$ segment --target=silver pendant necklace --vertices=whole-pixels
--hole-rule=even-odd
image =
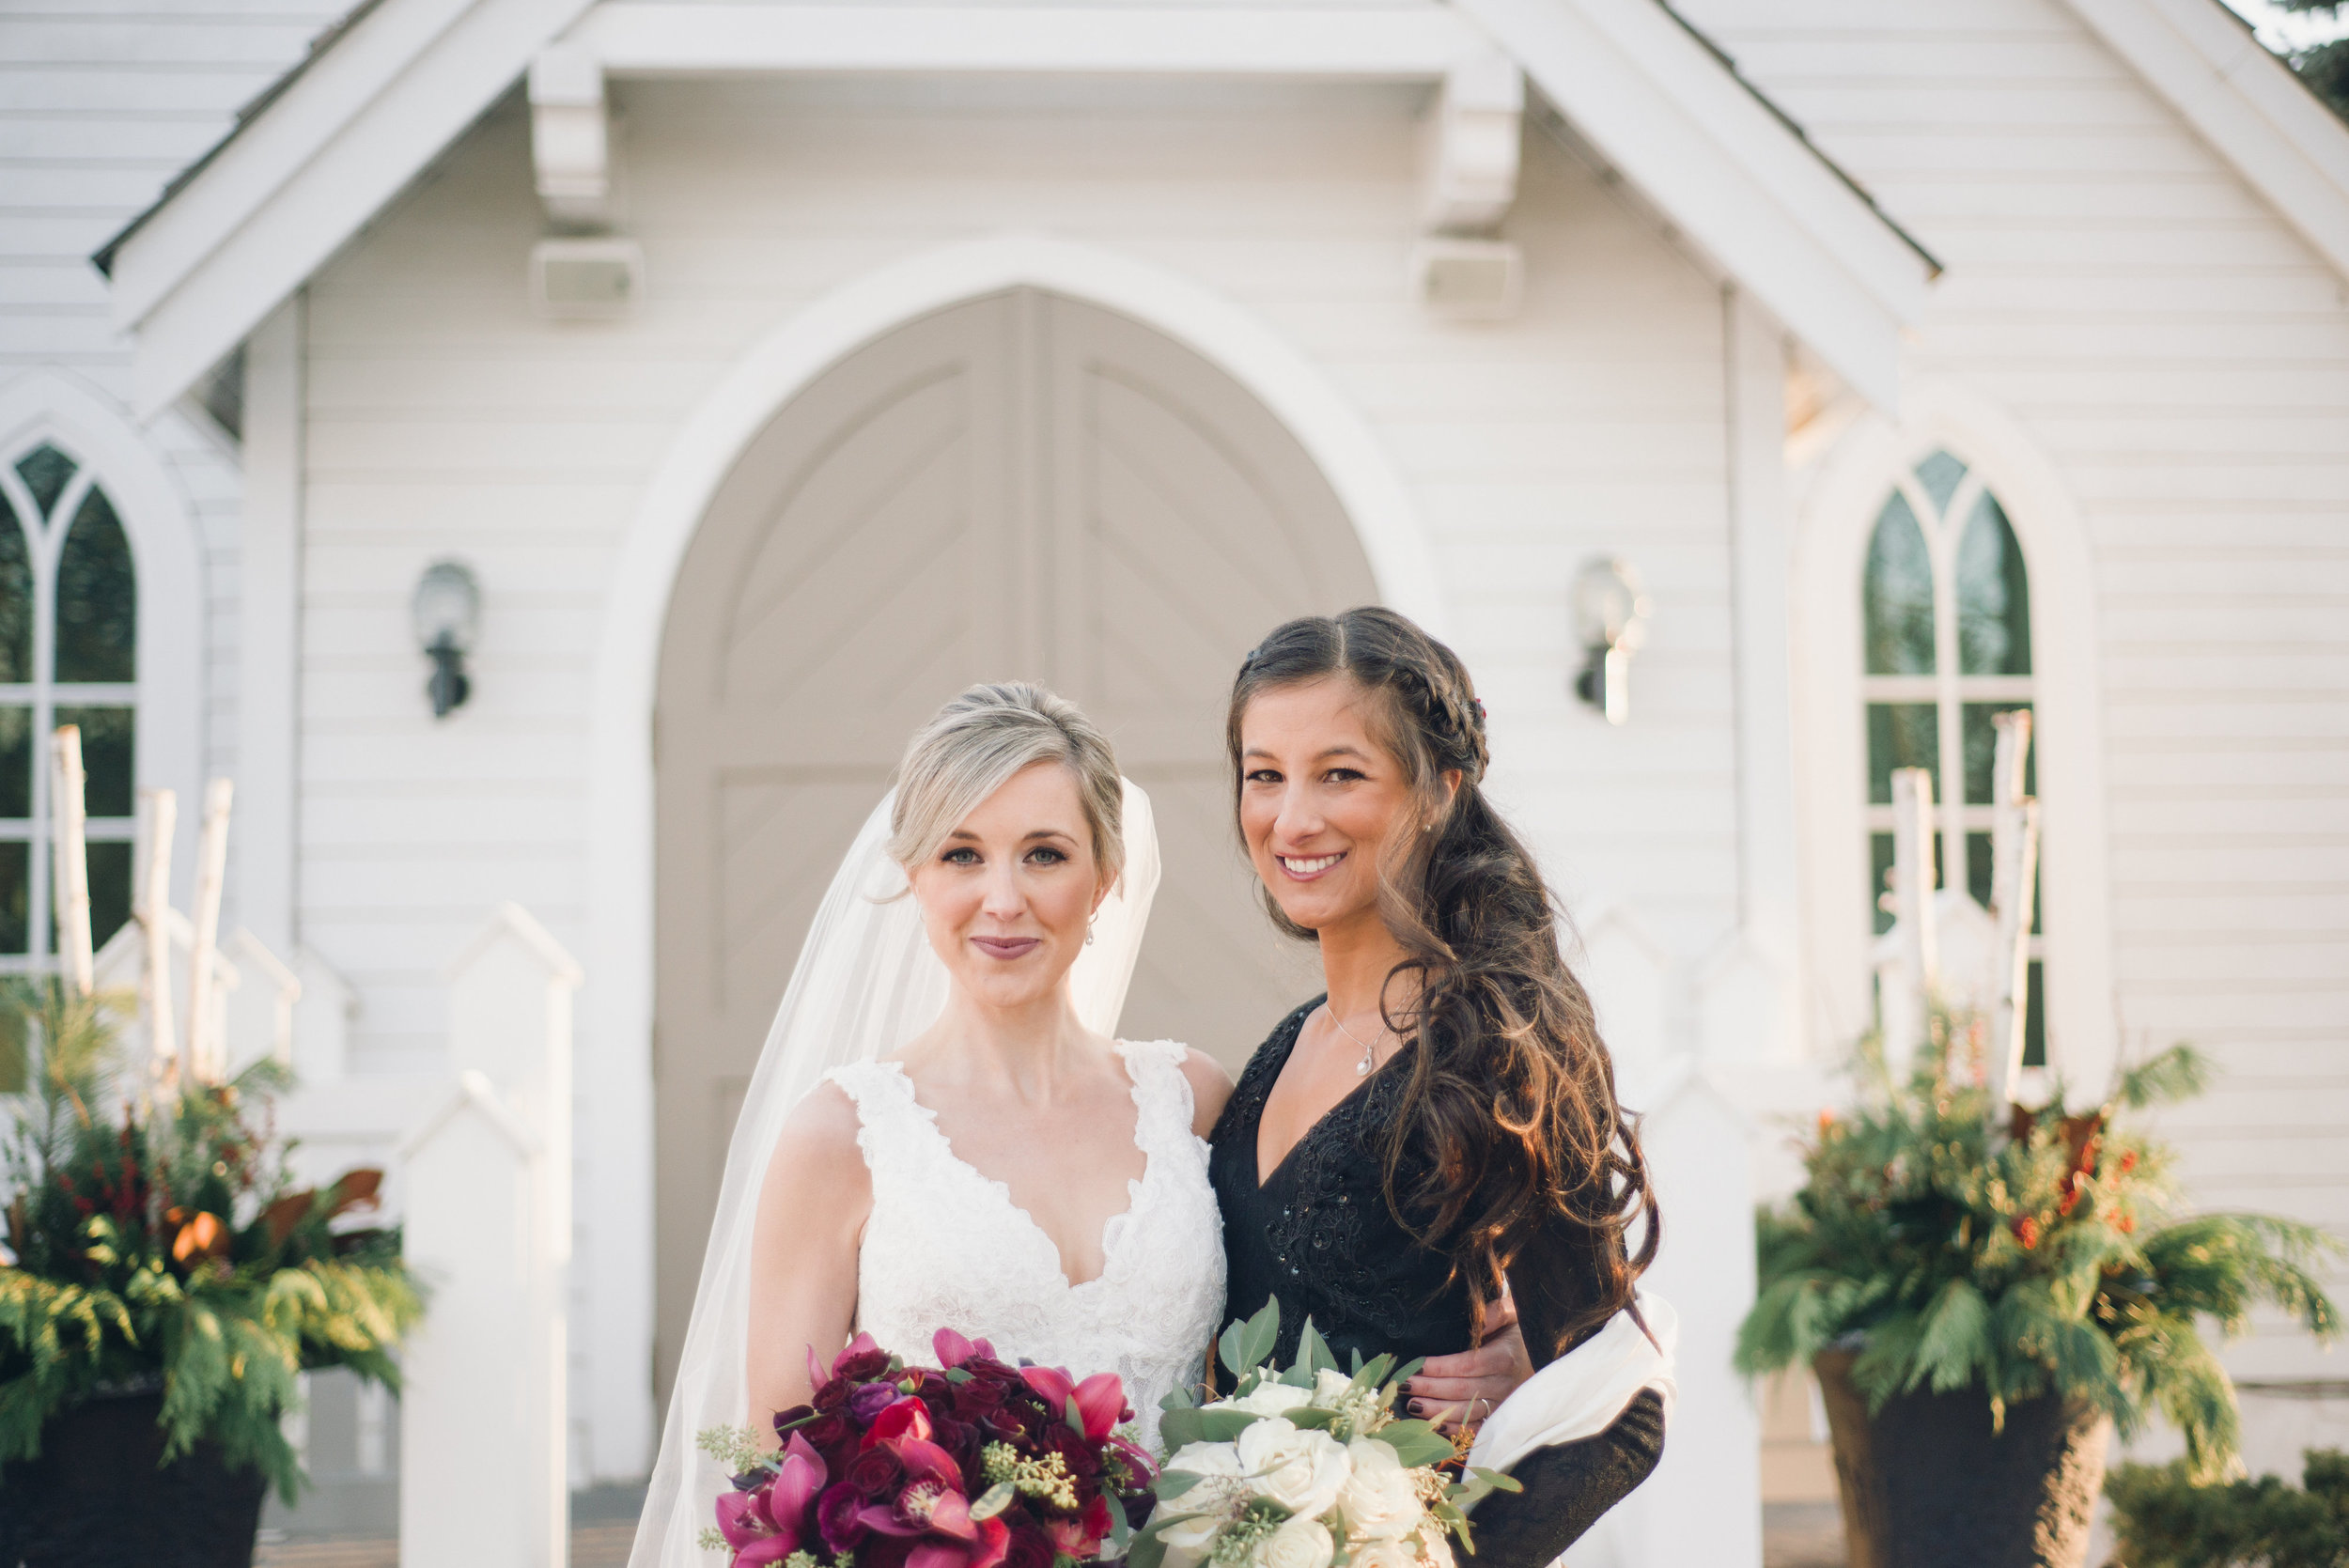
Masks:
[[[1348,1030],[1343,1021],[1325,1001],[1322,1009],[1330,1018],[1334,1027],[1351,1042],[1362,1049],[1363,1055],[1355,1069],[1358,1076],[1367,1076],[1376,1063],[1374,1048],[1377,1037],[1371,1043],[1365,1043]],[[1387,1032],[1382,1028],[1381,1034]]]

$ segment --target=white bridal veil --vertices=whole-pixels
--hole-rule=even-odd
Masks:
[[[914,900],[905,897],[906,875],[886,852],[894,792],[867,817],[820,904],[746,1094],[734,1132],[692,1313],[630,1568],[708,1568],[710,1557],[695,1541],[715,1520],[711,1502],[728,1483],[723,1468],[694,1447],[700,1430],[748,1421],[745,1361],[752,1237],[760,1187],[779,1132],[792,1108],[834,1066],[881,1056],[902,1046],[936,1019],[947,997],[949,978],[927,941]],[[1072,1001],[1086,1028],[1114,1035],[1161,870],[1152,811],[1145,792],[1127,780],[1123,796],[1124,872],[1095,919],[1092,939],[1070,971]],[[895,1346],[917,1355],[926,1347]]]

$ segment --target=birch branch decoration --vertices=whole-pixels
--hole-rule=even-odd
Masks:
[[[86,852],[86,781],[79,726],[58,725],[52,737],[52,818],[53,873],[60,949],[58,956],[64,975],[77,996],[88,997],[94,989],[94,965]]]
[[[1894,810],[1893,913],[1900,950],[1899,996],[1882,999],[1888,1064],[1904,1074],[1928,1026],[1930,999],[1938,980],[1938,955],[1935,918],[1935,873],[1934,780],[1929,769],[1911,768],[1892,770],[1890,781]]]
[[[1998,936],[1993,954],[1993,1003],[1988,1053],[1990,1110],[1996,1126],[2005,1126],[2015,1086],[2022,1069],[2028,1015],[2030,938],[2033,916],[2039,830],[2039,801],[2025,795],[2026,768],[2031,738],[2032,715],[2027,708],[1993,715],[1996,737],[1993,771],[1992,911]]]
[[[227,837],[233,793],[232,780],[215,777],[208,784],[200,830],[194,918],[194,934],[191,947],[184,1066],[194,1082],[219,1082],[226,1064],[214,1026],[213,974],[226,870]]]
[[[173,996],[170,970],[170,879],[177,815],[176,792],[167,788],[142,788],[138,793],[138,846],[134,915],[142,928],[141,1005],[148,1045],[150,1076],[158,1079],[169,1076],[176,1061]]]

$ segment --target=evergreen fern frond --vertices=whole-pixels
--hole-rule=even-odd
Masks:
[[[1952,1392],[1975,1383],[1991,1360],[1990,1334],[1992,1316],[1986,1301],[1968,1281],[1954,1278],[1947,1282],[1923,1318],[1904,1392],[1927,1385],[1936,1392]]]
[[[2154,1106],[2193,1098],[2207,1091],[2214,1070],[2208,1057],[2189,1043],[2179,1042],[2153,1058],[2120,1072],[2113,1097],[2130,1110],[2143,1110]]]

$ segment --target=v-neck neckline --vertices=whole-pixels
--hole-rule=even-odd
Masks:
[[[1251,1130],[1251,1158],[1256,1191],[1262,1193],[1287,1170],[1299,1153],[1324,1129],[1338,1111],[1364,1094],[1402,1053],[1401,1048],[1362,1076],[1359,1083],[1329,1107],[1298,1136],[1268,1172],[1263,1164],[1262,1130],[1265,1115],[1288,1063],[1301,1040],[1302,1032],[1314,1010],[1326,1004],[1326,994],[1306,1006],[1272,1071],[1272,1079],[1255,1111],[1255,1125]]]
[[[1141,1176],[1128,1178],[1128,1205],[1104,1219],[1100,1238],[1102,1264],[1100,1272],[1081,1281],[1071,1281],[1058,1244],[1029,1210],[1015,1200],[1006,1182],[987,1174],[957,1153],[951,1139],[938,1124],[937,1110],[920,1102],[913,1081],[901,1063],[892,1059],[879,1063],[891,1069],[904,1091],[908,1102],[937,1141],[940,1151],[949,1162],[998,1195],[1005,1208],[1043,1247],[1051,1259],[1051,1270],[1065,1290],[1073,1293],[1099,1284],[1112,1272],[1113,1248],[1129,1227],[1127,1223],[1139,1205],[1141,1192],[1155,1168],[1155,1157],[1143,1136],[1143,1120],[1145,1114],[1142,1082],[1124,1041],[1112,1041],[1128,1079],[1136,1115],[1133,1142],[1145,1160]]]

